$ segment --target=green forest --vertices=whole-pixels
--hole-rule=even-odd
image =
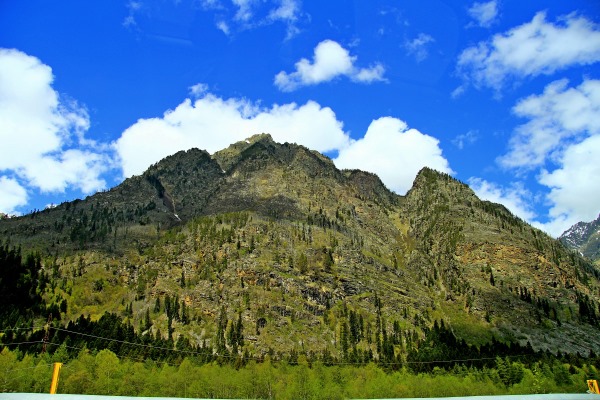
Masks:
[[[450,368],[435,365],[429,372],[417,373],[407,364],[396,370],[372,363],[362,364],[340,363],[327,366],[322,361],[310,362],[302,355],[294,361],[274,361],[267,357],[260,361],[250,359],[241,366],[222,359],[205,363],[201,357],[189,356],[177,362],[161,362],[120,357],[108,349],[98,351],[82,350],[73,358],[69,358],[67,345],[61,345],[53,353],[29,354],[4,348],[0,354],[0,389],[4,392],[48,392],[53,362],[63,362],[58,389],[58,393],[207,398],[324,399],[361,398],[423,397],[506,394],[586,392],[586,379],[598,377],[598,358],[582,364],[575,359],[573,365],[565,359],[555,358],[524,364],[519,357],[494,359],[492,367],[475,368],[457,364]]]
[[[367,333],[362,315],[341,305],[339,335],[333,350],[314,351],[298,347],[254,355],[246,349],[244,333],[260,327],[244,327],[240,315],[229,320],[224,306],[216,319],[216,337],[209,343],[192,344],[185,335],[173,335],[171,321],[183,322],[190,317],[184,303],[177,297],[158,299],[151,313],[149,309],[137,327],[128,316],[106,312],[97,320],[83,315],[65,324],[60,319],[67,309],[66,300],[54,297],[48,302],[43,295],[54,280],[42,268],[41,256],[34,253],[22,255],[20,249],[4,244],[0,249],[0,257],[3,273],[0,283],[0,296],[4,306],[0,311],[0,392],[48,392],[53,362],[63,363],[58,393],[217,398],[365,398],[443,396],[502,394],[586,392],[586,379],[599,379],[600,358],[592,352],[584,355],[534,351],[530,344],[507,343],[493,339],[488,343],[475,346],[455,337],[451,327],[442,320],[434,322],[431,328],[423,327],[423,337],[400,328],[397,322],[387,323],[381,314],[383,300],[375,296],[376,321],[372,332]],[[153,317],[165,312],[168,322],[166,332],[149,330]],[[595,308],[580,300],[580,317],[596,321]],[[364,340],[373,340],[372,350],[359,345]],[[43,326],[43,317],[50,314],[55,316]],[[125,314],[131,313],[131,306],[125,304]]]
[[[586,389],[586,379],[599,379],[600,358],[593,353],[588,356],[536,352],[529,346],[509,345],[498,342],[479,347],[470,346],[458,340],[443,323],[436,323],[405,359],[386,355],[387,340],[382,343],[381,355],[363,354],[352,346],[339,354],[304,352],[293,349],[289,353],[276,352],[258,357],[240,349],[236,352],[205,346],[192,346],[187,339],[176,340],[136,334],[132,326],[122,322],[118,316],[107,313],[96,322],[82,316],[62,329],[57,323],[40,327],[31,334],[24,334],[32,328],[3,329],[2,334],[5,341],[10,340],[12,344],[3,346],[0,356],[0,392],[47,392],[50,386],[52,363],[63,362],[58,393],[207,398],[330,399],[355,398],[432,397],[476,395],[547,393],[583,393]],[[229,329],[224,340],[233,349],[232,341],[243,347],[233,328]]]

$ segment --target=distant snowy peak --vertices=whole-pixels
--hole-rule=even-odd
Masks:
[[[596,220],[589,222],[578,222],[562,234],[559,238],[564,244],[570,248],[578,251],[585,256],[595,260],[600,259],[600,214]]]

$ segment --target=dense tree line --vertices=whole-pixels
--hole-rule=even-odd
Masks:
[[[41,269],[41,258],[39,253],[32,253],[22,256],[21,248],[15,248],[6,243],[0,243],[0,305],[0,329],[25,323],[36,315],[46,311],[41,296],[48,282],[48,278]]]
[[[362,366],[342,365],[327,366],[320,362],[309,363],[304,356],[299,356],[294,366],[286,361],[277,362],[267,358],[262,362],[251,361],[242,367],[214,362],[207,363],[196,357],[186,357],[179,363],[140,361],[118,356],[111,350],[92,351],[85,348],[63,365],[58,389],[59,393],[135,396],[155,396],[209,398],[317,399],[426,397],[542,393],[583,393],[586,389],[585,379],[598,378],[598,358],[581,365],[570,364],[560,359],[548,364],[539,362],[527,366],[509,359],[497,359],[493,368],[479,369],[459,365],[449,369],[434,368],[431,372],[416,374],[405,368],[397,371],[387,372],[371,363]],[[5,349],[0,352],[0,392],[47,392],[50,384],[52,362],[64,361],[64,347],[51,354],[34,355]]]

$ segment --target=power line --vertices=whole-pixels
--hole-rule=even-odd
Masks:
[[[5,370],[5,373],[11,373],[9,372],[28,370],[35,369],[41,366],[52,366],[53,364],[54,363],[51,363],[47,364],[39,364],[35,366],[23,368],[19,368],[7,370]]]
[[[39,364],[35,366],[24,368],[18,368],[9,370],[5,370],[5,377],[2,383],[6,386],[8,383],[13,381],[17,379],[20,379],[28,375],[28,373],[23,373],[19,375],[12,374],[13,372],[20,371],[24,371],[36,369],[40,367],[49,367],[53,365],[53,363],[49,363],[51,364]]]
[[[58,347],[64,346],[66,348],[82,351],[83,350],[90,350],[86,347],[78,347],[66,345],[64,343],[62,344],[52,343],[50,342],[47,344],[52,345]],[[124,356],[113,353],[117,358],[121,359],[125,359],[142,362],[148,361],[148,359],[131,357],[127,356]],[[169,363],[165,361],[158,361],[162,364],[164,364],[176,367],[179,365],[175,364]],[[66,364],[62,367],[65,368],[70,366]]]
[[[43,344],[43,340],[40,340],[36,341],[30,341],[18,342],[4,343],[0,343],[0,346],[11,346],[16,345],[14,346],[29,344]]]
[[[56,330],[97,339],[115,342],[128,345],[138,346],[150,349],[164,350],[198,356],[207,356],[208,354],[195,351],[177,349],[158,346],[154,346],[149,344],[136,343],[123,340],[109,338],[85,333],[77,332],[61,328],[51,327],[50,329]],[[485,361],[494,360],[498,357],[481,357],[479,358],[472,358],[445,360],[415,361],[395,361],[385,362],[381,361],[377,362],[378,365],[433,364],[466,363],[464,362]],[[337,365],[364,365],[369,362],[329,362],[326,364]],[[240,357],[235,355],[228,355],[213,353],[210,357],[233,359]],[[531,356],[527,354],[513,355],[504,356],[503,358],[521,358]],[[257,361],[263,361],[261,357],[252,356],[244,358]],[[146,361],[146,359],[139,359],[122,356],[116,356],[119,358],[125,358],[140,361]],[[84,349],[70,346],[65,346],[79,350]],[[54,343],[47,343],[56,346],[61,346]],[[282,360],[270,360],[276,362],[284,360]]]
[[[5,332],[23,330],[30,330],[34,331],[35,330],[44,328],[44,326],[36,326],[34,327],[23,327],[9,328],[1,330],[0,331],[1,332]]]
[[[202,353],[191,351],[185,350],[175,349],[164,347],[154,346],[146,344],[140,343],[136,343],[117,339],[107,338],[90,334],[72,331],[65,329],[52,327],[50,328],[59,331],[67,332],[73,334],[80,335],[92,338],[98,339],[120,343],[130,345],[143,347],[153,349],[179,352],[193,354],[198,355],[202,355]]]

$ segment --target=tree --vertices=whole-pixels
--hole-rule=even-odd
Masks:
[[[296,264],[301,274],[305,274],[307,272],[308,268],[308,260],[306,254],[302,253],[298,256],[296,263]]]
[[[511,362],[508,358],[503,359],[497,356],[496,361],[496,366],[498,375],[507,388],[508,387],[521,382],[524,376],[524,368],[523,364],[515,362]]]
[[[154,311],[155,313],[159,313],[161,309],[161,305],[160,298],[158,295],[155,302]]]
[[[217,324],[216,351],[218,355],[222,355],[226,353],[225,332],[227,325],[227,318],[226,313],[225,306],[222,306],[218,319]]]
[[[144,323],[144,330],[146,330],[150,329],[152,325],[152,321],[151,321],[149,308],[147,308],[146,311]]]
[[[95,358],[95,372],[96,378],[93,383],[91,390],[94,394],[111,394],[114,388],[119,386],[121,375],[121,368],[120,361],[112,351],[106,349],[100,351]]]
[[[181,322],[184,324],[188,324],[189,322],[189,312],[187,307],[186,306],[185,301],[182,301],[181,304]]]

